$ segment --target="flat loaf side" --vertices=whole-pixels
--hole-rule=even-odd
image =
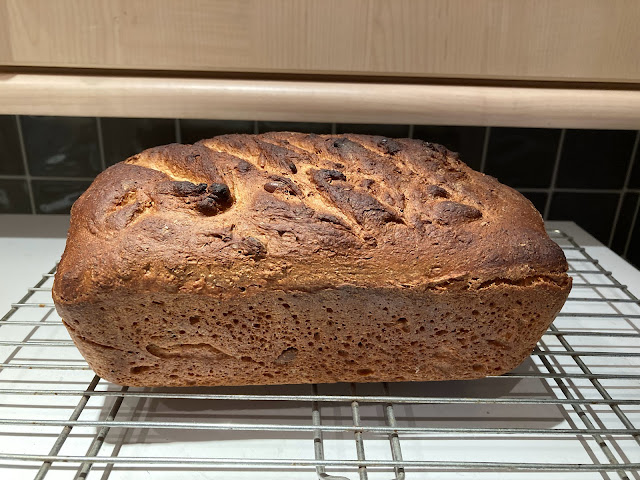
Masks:
[[[98,374],[115,383],[133,386],[235,385],[299,383],[405,381],[468,379],[501,374],[513,369],[527,357],[564,302],[564,286],[539,278],[525,285],[492,285],[475,292],[438,290],[340,287],[309,292],[281,291],[254,292],[232,299],[211,297],[195,294],[128,294],[124,292],[111,302],[100,303],[101,314],[96,316],[96,306],[87,304],[67,312],[64,320],[77,346]]]
[[[54,301],[76,344],[94,369],[109,380],[128,385],[208,385],[342,381],[420,380],[477,377],[505,372],[526,357],[563,304],[570,289],[566,260],[560,248],[547,237],[540,215],[523,196],[488,176],[473,171],[443,147],[416,140],[357,135],[309,135],[284,132],[259,135],[227,135],[188,145],[171,145],[150,149],[104,171],[74,205],[67,246],[54,280]]]

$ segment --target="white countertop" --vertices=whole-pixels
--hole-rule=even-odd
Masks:
[[[25,295],[27,288],[32,286],[40,280],[42,275],[53,268],[64,250],[69,219],[69,215],[0,215],[0,311],[4,314],[9,308],[9,303],[16,302]]]

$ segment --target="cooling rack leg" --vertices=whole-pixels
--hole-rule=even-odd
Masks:
[[[101,378],[95,375],[88,387],[85,395],[82,396],[79,402],[69,418],[69,421],[75,421],[79,418],[91,395]],[[53,456],[57,455],[68,437],[73,427],[71,426],[65,426],[56,440],[48,455]],[[45,460],[33,480],[42,480],[48,472],[52,462]]]
[[[324,460],[324,456],[322,432],[319,428],[314,431],[314,452],[316,460]],[[324,466],[320,465],[315,467],[319,479],[326,480],[349,480],[348,478],[341,476],[334,476],[326,474]],[[312,401],[312,421],[314,426],[321,426],[321,419],[318,401]],[[312,394],[317,397],[318,394],[317,384],[312,384]]]
[[[393,461],[400,462],[403,461],[399,437],[397,432],[389,434],[389,437]],[[397,425],[392,403],[387,403],[384,405],[385,419],[388,426],[395,428]],[[403,467],[394,467],[396,476],[396,480],[405,480],[405,472]],[[383,385],[383,391],[385,396],[390,397],[388,383],[384,382]]]
[[[319,430],[314,430],[314,452],[316,460],[324,460],[323,442],[322,435],[322,431],[318,429]],[[312,421],[314,426],[318,426],[321,425],[321,421],[318,403],[317,401],[312,401]],[[323,466],[316,466],[317,474],[319,478],[326,478],[325,467]],[[312,393],[315,397],[317,394],[317,384],[312,384]]]
[[[363,438],[361,430],[356,430],[355,435],[357,459],[360,461],[365,461],[365,455]],[[355,427],[361,427],[361,422],[358,402],[354,400],[351,404],[353,421]],[[365,465],[359,465],[358,470],[360,480],[368,480],[368,476]],[[356,396],[356,386],[352,382],[350,386],[352,395]]]
[[[104,426],[99,429],[87,451],[86,456],[91,457],[97,456],[110,429],[110,426]],[[76,473],[74,480],[84,480],[93,466],[92,462],[85,461],[81,464]],[[124,399],[124,396],[118,396],[116,399],[105,421],[113,421],[115,418],[119,410]],[[122,387],[121,391],[126,392],[129,387]]]

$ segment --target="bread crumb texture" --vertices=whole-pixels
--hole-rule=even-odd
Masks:
[[[417,140],[358,135],[318,135],[281,132],[258,135],[224,135],[189,145],[175,144],[149,149],[103,171],[74,205],[66,248],[56,274],[53,291],[56,307],[78,348],[98,375],[121,385],[139,386],[227,385],[464,379],[505,373],[525,359],[567,299],[571,284],[563,251],[546,235],[540,214],[522,195],[491,177],[472,170],[444,147]]]

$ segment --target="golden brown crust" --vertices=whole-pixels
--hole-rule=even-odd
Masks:
[[[68,242],[54,282],[54,300],[65,321],[75,307],[101,304],[127,292],[173,295],[199,295],[232,301],[242,292],[312,292],[342,288],[475,292],[492,285],[521,285],[534,278],[557,286],[556,300],[564,301],[571,285],[566,276],[567,264],[561,249],[547,237],[540,215],[524,196],[488,176],[473,171],[443,147],[416,140],[359,135],[318,135],[283,132],[258,135],[224,135],[190,145],[170,145],[149,149],[105,170],[73,206]]]
[[[561,251],[547,236],[540,215],[523,196],[486,175],[472,171],[453,154],[442,147],[417,140],[398,140],[362,135],[322,136],[291,133],[272,133],[261,135],[227,135],[189,145],[171,145],[150,149],[104,171],[74,206],[67,250],[60,266],[55,290],[58,302],[74,302],[99,295],[119,286],[167,291],[221,290],[257,284],[284,289],[313,289],[348,284],[363,286],[417,286],[464,278],[471,286],[499,278],[517,280],[528,276],[564,273],[568,267]]]

